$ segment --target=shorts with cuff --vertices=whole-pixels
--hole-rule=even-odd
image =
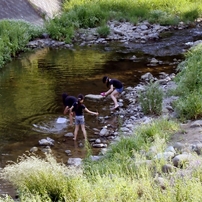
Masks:
[[[75,125],[84,125],[85,123],[85,121],[84,116],[75,116]]]
[[[118,93],[122,93],[123,89],[123,87],[118,89],[117,87],[116,90]]]

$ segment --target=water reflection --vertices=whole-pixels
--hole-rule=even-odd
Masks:
[[[56,156],[66,161],[68,157],[64,151],[69,148],[72,152],[72,157],[81,157],[85,155],[85,148],[78,146],[83,137],[81,129],[79,133],[79,141],[75,143],[71,138],[65,138],[64,133],[73,132],[73,128],[69,127],[68,122],[68,116],[63,116],[62,93],[67,92],[71,95],[77,96],[79,93],[86,94],[98,94],[106,90],[106,86],[104,86],[101,80],[104,75],[108,75],[112,78],[116,78],[122,81],[125,86],[134,86],[139,83],[140,76],[148,71],[155,75],[162,71],[169,73],[173,72],[175,67],[168,64],[174,58],[160,58],[168,63],[166,65],[161,65],[155,68],[147,66],[147,58],[142,55],[135,61],[129,59],[135,54],[138,56],[138,53],[126,53],[106,50],[106,48],[100,47],[88,47],[71,50],[51,50],[47,48],[23,54],[17,59],[13,61],[0,70],[0,149],[1,155],[0,166],[3,166],[7,160],[16,160],[17,156],[21,155],[27,150],[34,146],[38,146],[38,141],[46,136],[56,140],[53,151]],[[98,111],[101,118],[111,114],[110,111],[111,100],[99,101],[94,101],[85,99],[85,103],[88,108],[93,111]],[[100,129],[102,125],[95,117],[86,114],[86,124],[87,132],[89,137],[97,138],[92,129],[96,128]],[[57,123],[58,118],[63,118],[67,120],[65,123]],[[116,126],[117,119],[115,118],[110,121]],[[93,153],[97,155],[98,149],[93,149]]]

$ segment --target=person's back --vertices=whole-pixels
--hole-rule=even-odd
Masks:
[[[62,96],[63,105],[65,106],[64,112],[62,113],[66,114],[68,111],[77,100],[77,98],[73,96],[69,96],[67,93],[63,93]],[[70,125],[73,125],[73,118],[71,113],[69,110],[69,115]]]
[[[75,112],[76,116],[83,116],[83,110],[85,109],[85,105],[83,104],[78,103],[80,102],[75,102],[73,105],[74,107],[72,111]]]
[[[77,100],[77,98],[73,96],[67,96],[65,100],[65,106],[68,106],[70,109],[71,107]]]

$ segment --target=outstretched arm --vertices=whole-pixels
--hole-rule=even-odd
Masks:
[[[98,115],[98,112],[94,112],[89,110],[86,108],[85,107],[85,111],[93,115]]]
[[[69,110],[70,110],[70,113],[74,113],[72,111],[74,107],[73,105]]]
[[[105,96],[106,96],[112,92],[113,92],[114,88],[113,85],[111,85],[109,90],[106,92],[105,91]]]
[[[69,108],[69,106],[66,106],[63,113],[64,113],[64,115],[68,112]]]

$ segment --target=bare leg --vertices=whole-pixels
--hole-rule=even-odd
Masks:
[[[83,123],[81,126],[81,130],[82,129],[85,140],[87,140],[87,135],[86,131],[85,126]]]
[[[74,136],[73,140],[76,140],[77,138],[78,133],[79,129],[79,125],[75,125]]]
[[[115,108],[119,106],[117,100],[117,98],[119,94],[115,89],[111,94],[111,97],[115,105]]]

